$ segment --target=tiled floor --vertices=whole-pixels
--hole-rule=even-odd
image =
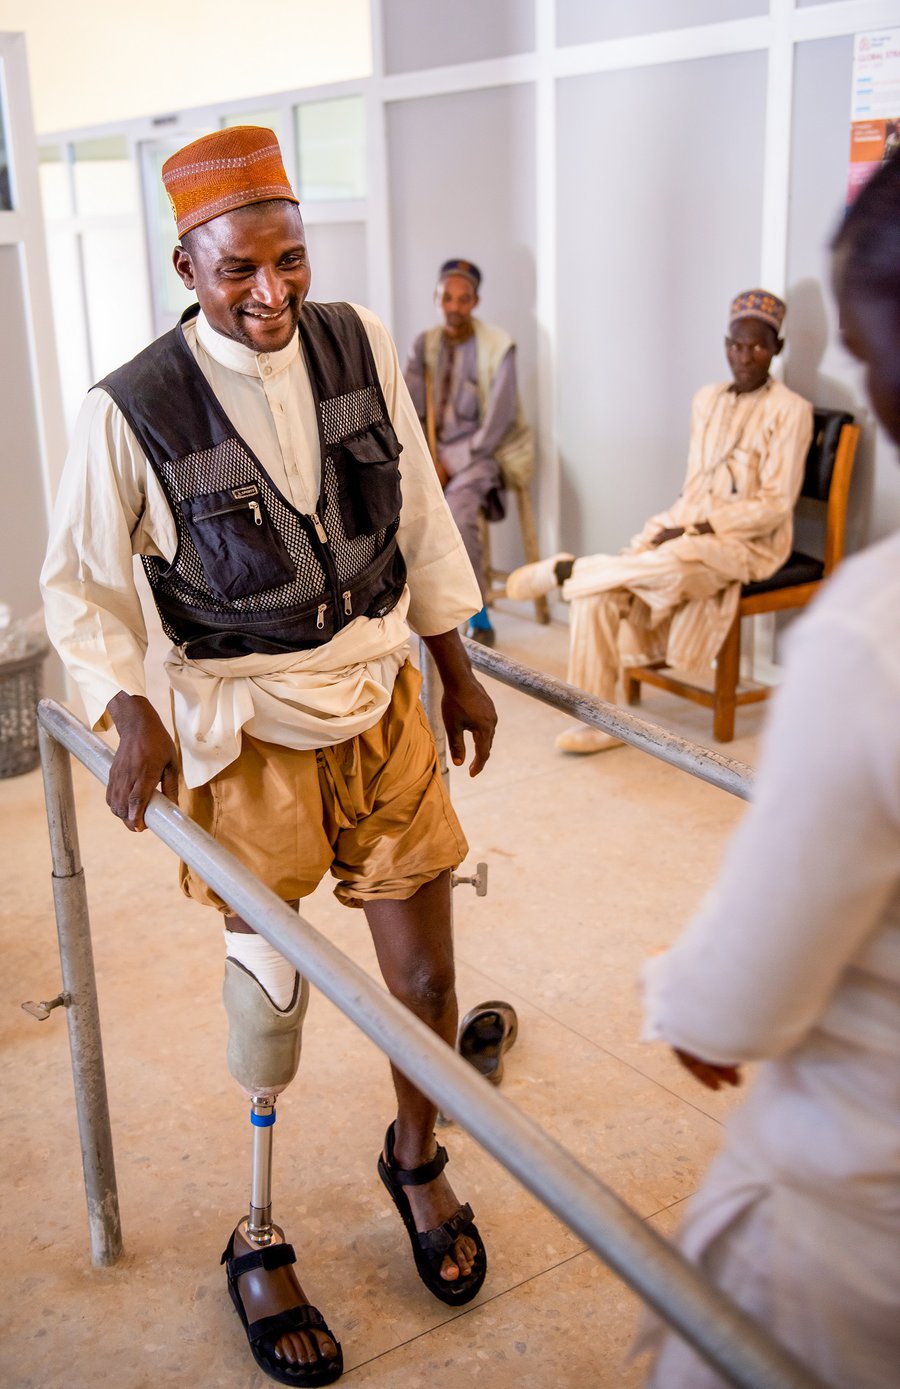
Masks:
[[[245,1204],[249,1146],[243,1101],[223,1065],[224,1020],[219,1003],[222,949],[218,918],[180,898],[169,851],[151,835],[129,836],[108,816],[98,784],[76,769],[81,840],[90,899],[126,1253],[115,1269],[91,1268],[63,1015],[40,1024],[19,1010],[21,1000],[53,997],[60,989],[39,772],[0,783],[0,823],[7,867],[2,920],[2,1189],[7,1216],[6,1305],[0,1340],[0,1383],[18,1388],[262,1386],[224,1288],[217,1258]],[[460,1007],[503,996],[520,1012],[520,1038],[508,1058],[502,1090],[663,1233],[669,1233],[719,1141],[721,1120],[734,1100],[697,1088],[661,1048],[640,1044],[637,978],[641,960],[670,941],[707,887],[742,803],[628,748],[585,759],[566,758],[552,747],[563,717],[504,687],[490,685],[502,717],[494,757],[478,781],[454,772],[453,793],[476,860],[490,864],[490,893],[484,900],[463,886],[455,894]],[[637,1300],[581,1243],[455,1125],[443,1132],[457,1194],[474,1206],[490,1252],[490,1275],[479,1300],[456,1314],[431,1299],[416,1278],[404,1232],[374,1170],[392,1099],[387,1065],[377,1051],[327,1000],[317,997],[307,1022],[301,1076],[280,1104],[275,1163],[276,1215],[297,1247],[304,1283],[343,1341],[348,1385],[379,1389],[455,1389],[469,1383],[532,1389],[627,1389],[641,1382],[642,1369],[624,1360],[637,1318]],[[501,651],[554,674],[564,674],[566,628],[541,628],[511,609],[497,615]],[[363,915],[339,907],[326,884],[305,906],[305,915],[357,961],[375,971]],[[708,713],[650,690],[643,713],[685,736],[712,746]],[[758,706],[741,713],[730,755],[750,762],[762,715]]]

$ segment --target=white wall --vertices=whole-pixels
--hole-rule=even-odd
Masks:
[[[526,410],[542,436],[537,516],[543,547],[585,550],[620,547],[648,512],[669,502],[681,481],[691,393],[706,380],[726,376],[721,344],[727,303],[734,292],[759,282],[789,298],[787,381],[823,405],[847,405],[866,427],[851,505],[852,546],[900,526],[900,477],[892,450],[868,416],[856,369],[837,341],[825,246],[843,203],[849,143],[850,70],[853,32],[900,23],[900,0],[609,0],[371,0],[371,27],[363,0],[276,5],[307,25],[302,38],[282,43],[278,21],[242,29],[239,55],[222,38],[230,6],[215,6],[216,36],[209,37],[211,5],[196,3],[172,27],[168,2],[155,6],[153,35],[139,31],[133,6],[110,20],[101,76],[85,68],[100,52],[68,54],[59,94],[45,89],[47,17],[57,15],[53,51],[65,49],[66,15],[56,3],[36,7],[0,0],[0,18],[14,10],[32,29],[39,102],[66,99],[69,129],[84,132],[100,86],[110,113],[148,112],[125,128],[135,157],[153,141],[211,128],[225,111],[282,105],[287,155],[293,156],[291,101],[316,99],[307,58],[322,51],[313,79],[342,76],[324,95],[364,95],[368,121],[368,195],[349,208],[306,208],[317,296],[363,298],[386,316],[403,353],[413,333],[431,320],[434,270],[448,254],[469,254],[484,270],[483,314],[510,329],[518,341]],[[510,519],[493,534],[501,562],[519,559],[517,527]],[[126,61],[138,40],[161,38],[134,74]],[[247,46],[275,30],[280,41],[254,60]],[[173,125],[155,126],[176,102],[182,103]],[[129,72],[128,93],[113,94],[123,69]],[[93,0],[94,19],[108,11]]]
[[[865,427],[860,463],[851,498],[851,549],[900,526],[900,474],[893,449],[869,416],[855,365],[839,344],[828,280],[827,242],[843,209],[847,177],[853,33],[900,24],[900,0],[620,0],[496,0],[476,27],[472,0],[457,6],[422,6],[415,0],[374,0],[375,84],[386,109],[387,219],[392,233],[382,272],[393,275],[393,320],[402,342],[428,318],[434,266],[449,254],[476,258],[485,274],[484,314],[514,331],[525,370],[525,407],[543,437],[537,512],[543,548],[585,552],[620,548],[651,512],[671,503],[683,478],[691,394],[706,381],[728,379],[722,343],[730,298],[759,283],[788,298],[786,380],[819,404],[851,409]],[[517,548],[516,527],[507,521],[499,537],[504,559]],[[440,10],[441,24],[424,24],[427,9]]]
[[[691,395],[700,385],[726,373],[723,344],[728,304],[735,293],[758,282],[760,261],[766,56],[755,52],[705,58],[676,64],[568,78],[559,83],[557,163],[560,206],[566,209],[558,230],[559,394],[558,435],[561,458],[561,518],[565,546],[576,552],[619,549],[651,514],[673,501],[683,482]]]
[[[848,522],[849,547],[856,549],[868,538],[878,538],[900,527],[900,475],[894,446],[875,422],[865,396],[862,371],[840,345],[836,309],[830,292],[828,243],[839,220],[846,190],[848,117],[842,103],[821,100],[823,92],[847,93],[852,73],[853,39],[849,35],[810,42],[797,50],[795,70],[795,117],[792,143],[790,236],[788,246],[788,291],[792,307],[791,330],[786,351],[785,378],[789,385],[825,406],[852,411],[864,427],[856,465]]]
[[[27,617],[39,609],[38,577],[47,537],[47,503],[51,488],[52,462],[64,448],[64,431],[54,339],[34,137],[23,42],[19,36],[0,32],[0,71],[2,90],[0,113],[11,176],[12,208],[0,213],[0,317],[3,351],[0,378],[0,417],[3,427],[0,459],[3,505],[0,521],[0,601],[9,604],[16,619]]]
[[[95,0],[74,6],[66,0],[0,0],[0,30],[23,31],[27,42],[36,128],[39,134],[115,122],[142,115],[155,115],[197,106],[365,76],[370,70],[369,0],[270,0],[261,8],[234,0]]]

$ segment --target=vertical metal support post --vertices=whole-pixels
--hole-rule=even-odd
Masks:
[[[70,757],[43,726],[38,725],[53,870],[53,888],[63,988],[70,998],[66,1013],[86,1193],[92,1261],[97,1267],[116,1263],[122,1252],[121,1228],[86,891],[79,850]]]

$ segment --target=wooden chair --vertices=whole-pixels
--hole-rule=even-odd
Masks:
[[[733,739],[736,707],[768,699],[774,687],[755,684],[739,689],[741,618],[805,607],[843,557],[848,494],[860,430],[850,414],[837,411],[815,410],[813,440],[808,453],[801,496],[821,503],[825,513],[824,560],[794,551],[779,571],[765,580],[743,586],[737,615],[717,656],[712,691],[675,676],[664,663],[627,668],[623,679],[627,704],[638,704],[642,684],[654,685],[713,710],[713,737],[723,743]]]
[[[526,564],[536,562],[540,557],[533,507],[528,487],[520,487],[508,483],[506,491],[507,504],[515,497]],[[491,555],[490,526],[482,514],[481,520],[483,551],[484,581],[488,607],[492,606],[494,598],[505,596],[505,587],[508,572],[493,568]],[[547,624],[550,620],[548,601],[543,595],[534,600],[535,618],[538,623]]]

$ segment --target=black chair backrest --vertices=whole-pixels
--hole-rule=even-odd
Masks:
[[[812,441],[807,456],[801,495],[821,501],[828,500],[838,445],[843,424],[853,424],[855,418],[851,413],[834,410],[815,409]]]

